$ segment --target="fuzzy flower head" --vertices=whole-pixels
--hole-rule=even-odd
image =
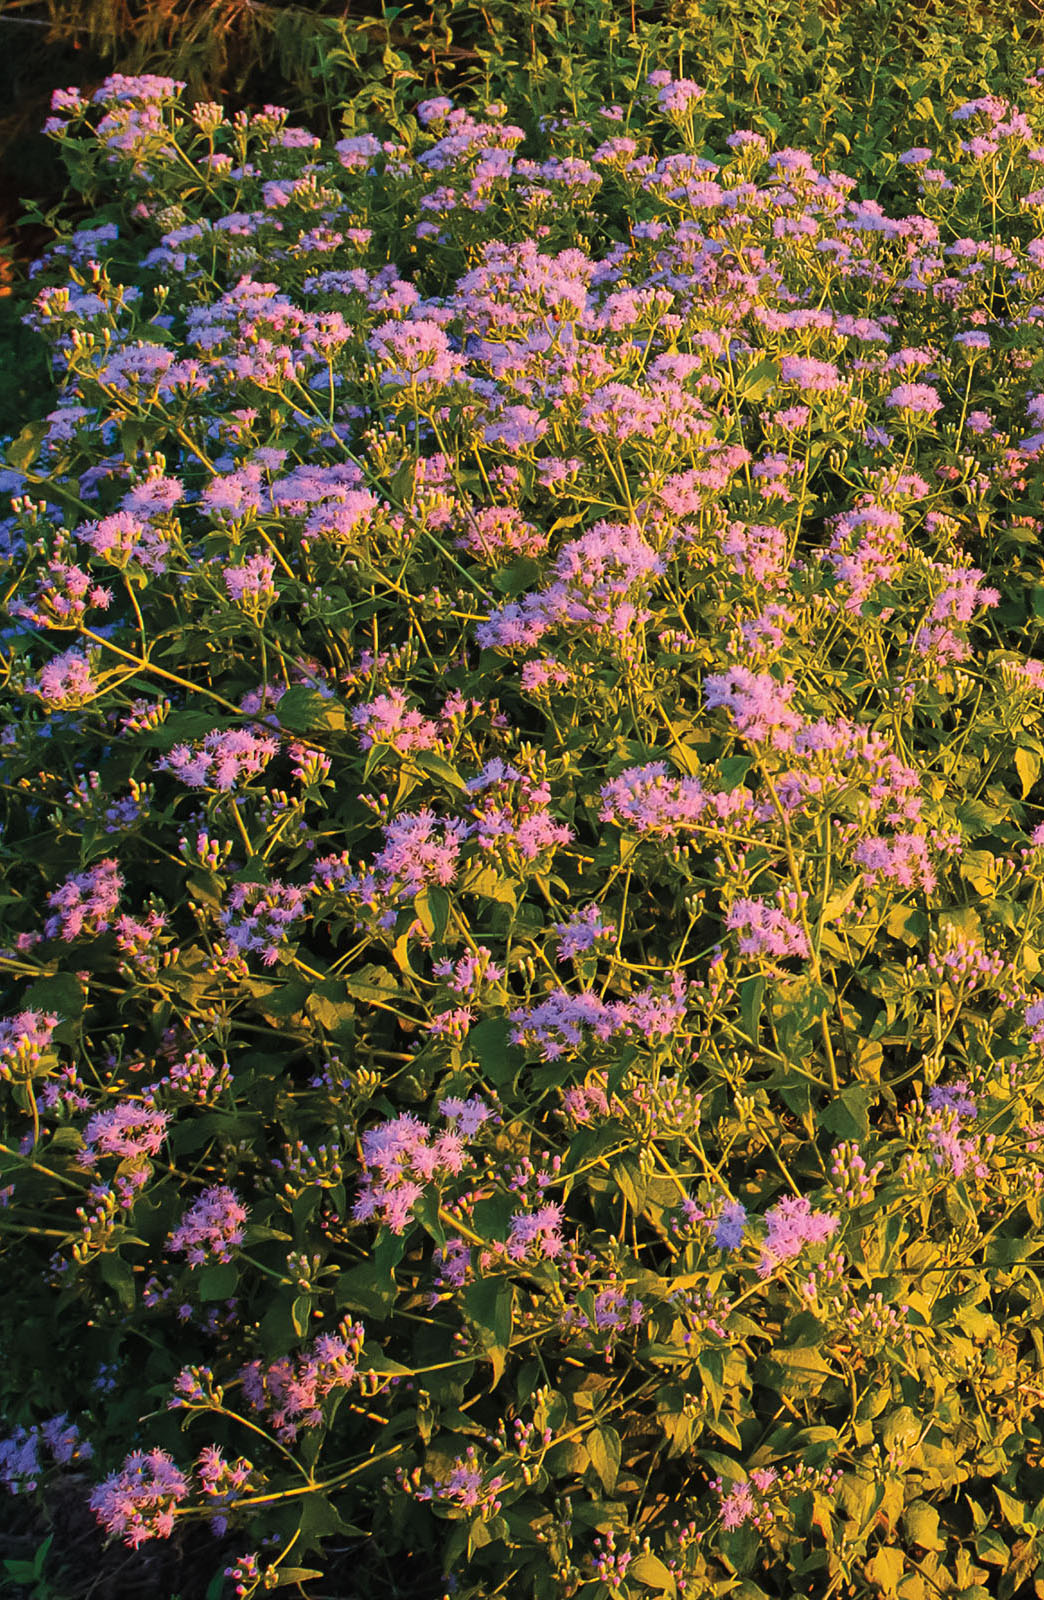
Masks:
[[[170,1119],[169,1114],[145,1103],[122,1102],[108,1110],[97,1113],[91,1117],[84,1131],[84,1148],[77,1156],[77,1165],[87,1169],[93,1168],[101,1157],[110,1157],[122,1161],[155,1156],[161,1148]]]
[[[714,1235],[714,1244],[721,1250],[733,1250],[739,1248],[742,1243],[746,1229],[747,1215],[746,1209],[740,1202],[730,1201],[723,1206],[716,1223]]]
[[[414,750],[434,748],[440,739],[437,725],[417,710],[408,709],[406,697],[401,690],[393,689],[388,693],[377,696],[374,700],[355,706],[351,713],[352,721],[359,733],[360,748],[365,752],[377,744],[386,744],[401,754],[407,754]]]
[[[780,683],[769,673],[757,673],[738,665],[723,674],[709,675],[704,681],[704,698],[707,709],[723,708],[728,711],[740,736],[751,741],[767,741],[776,749],[786,749],[792,746],[794,732],[802,726],[802,719],[788,704],[794,687],[791,681]]]
[[[70,875],[60,887],[48,896],[47,905],[52,914],[44,923],[44,935],[48,938],[59,937],[68,943],[82,935],[103,933],[109,929],[119,905],[124,879],[114,858],[107,858],[82,873]]]
[[[53,709],[74,709],[87,704],[98,695],[100,687],[95,676],[91,659],[81,651],[72,648],[48,661],[34,681],[27,683],[27,688]]]
[[[35,1010],[28,1010],[0,1020],[0,1079],[15,1076],[31,1076],[34,1070],[51,1050],[53,1034],[59,1023],[58,1015]]]
[[[107,1532],[119,1535],[133,1550],[150,1538],[168,1538],[174,1529],[174,1510],[189,1494],[189,1482],[165,1451],[154,1449],[148,1452],[134,1451],[125,1460],[123,1466],[95,1489],[90,1498],[91,1508]]]
[[[189,1266],[202,1266],[209,1261],[228,1263],[242,1242],[247,1216],[246,1208],[227,1185],[215,1185],[208,1189],[188,1208],[178,1226],[169,1237],[170,1250],[186,1255]]]
[[[460,1175],[472,1163],[465,1145],[492,1115],[492,1110],[476,1096],[467,1101],[452,1098],[442,1102],[440,1110],[450,1126],[438,1131],[408,1112],[368,1130],[362,1138],[362,1173],[353,1215],[355,1220],[381,1222],[395,1233],[404,1233],[415,1207],[428,1186]]]
[[[782,357],[780,364],[780,378],[785,383],[791,384],[803,392],[832,392],[843,386],[836,366],[831,363],[808,357]]]
[[[807,937],[800,923],[782,908],[767,901],[753,898],[740,898],[734,902],[726,917],[726,928],[739,934],[739,949],[741,954],[780,958],[788,956],[807,957],[810,953]]]
[[[565,922],[551,925],[558,938],[557,960],[564,961],[593,949],[598,943],[608,941],[616,936],[616,924],[605,916],[600,907],[595,904],[591,904],[576,912]]]
[[[767,1233],[758,1270],[759,1277],[766,1278],[781,1264],[797,1256],[806,1244],[819,1243],[832,1237],[839,1225],[839,1219],[827,1213],[814,1212],[806,1196],[786,1196],[766,1213]]]
[[[931,420],[943,405],[942,398],[930,384],[908,383],[897,386],[886,396],[885,403],[889,408],[897,411],[900,417]]]
[[[260,773],[279,750],[279,741],[269,735],[262,735],[246,729],[214,730],[205,735],[202,741],[193,745],[181,744],[174,746],[166,757],[156,763],[156,771],[169,771],[183,783],[194,788],[213,788],[227,793],[243,781]]]
[[[341,1324],[336,1333],[320,1333],[312,1344],[293,1355],[277,1360],[266,1367],[259,1361],[250,1362],[240,1373],[245,1397],[257,1413],[267,1418],[278,1437],[289,1444],[294,1441],[302,1427],[310,1429],[319,1427],[323,1420],[323,1403],[332,1393],[349,1389],[355,1381],[365,1336],[363,1324],[347,1322]]]

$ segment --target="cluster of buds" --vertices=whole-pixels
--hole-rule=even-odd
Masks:
[[[76,1215],[81,1225],[82,1236],[72,1244],[72,1261],[78,1266],[82,1266],[93,1257],[103,1253],[109,1246],[119,1223],[120,1202],[113,1189],[105,1189],[99,1193],[95,1190],[96,1200],[94,1208],[76,1207]]]
[[[877,1177],[884,1169],[884,1163],[879,1161],[869,1170],[858,1146],[854,1142],[846,1140],[832,1147],[829,1184],[835,1195],[850,1206],[871,1201],[875,1191]]]
[[[181,1369],[174,1382],[174,1393],[168,1404],[168,1408],[173,1410],[182,1409],[192,1410],[221,1409],[224,1398],[224,1389],[215,1383],[213,1371],[208,1367],[191,1365]]]
[[[143,733],[152,732],[162,724],[171,711],[171,701],[167,698],[153,702],[142,699],[133,702],[127,714],[121,719],[120,726],[122,731],[130,733]]]
[[[331,1189],[344,1181],[343,1152],[340,1144],[321,1145],[313,1149],[299,1139],[292,1145],[284,1145],[282,1158],[273,1159],[273,1167],[283,1179],[282,1191],[291,1200],[309,1188]]]
[[[28,1010],[0,1020],[0,1081],[28,1080],[46,1069],[53,1055],[51,1039],[60,1019],[56,1015],[34,1010]]]
[[[233,1565],[225,1569],[224,1576],[231,1580],[236,1600],[249,1600],[256,1594],[269,1592],[280,1586],[283,1582],[277,1566],[271,1565],[262,1568],[257,1553],[247,1553],[237,1557]]]
[[[231,841],[219,841],[211,838],[207,832],[199,831],[194,842],[183,836],[179,841],[178,848],[179,853],[185,861],[203,866],[213,872],[221,872],[226,868],[233,848]]]

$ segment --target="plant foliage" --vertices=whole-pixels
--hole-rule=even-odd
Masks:
[[[1044,1118],[1041,463],[1044,458],[1042,80],[911,113],[922,142],[831,145],[810,99],[806,148],[778,141],[772,104],[744,107],[645,49],[620,46],[611,100],[562,79],[557,108],[390,96],[375,133],[357,121],[330,147],[275,107],[229,117],[167,77],[113,75],[95,94],[59,93],[50,128],[91,218],[62,232],[35,273],[30,325],[47,351],[50,390],[6,449],[3,973],[0,1177],[5,1264],[0,1472],[16,1492],[71,1464],[93,1474],[92,1509],[111,1536],[135,1546],[208,1527],[242,1542],[211,1590],[244,1596],[319,1580],[331,1545],[416,1557],[457,1597],[964,1596],[1044,1589],[1040,1228]]]

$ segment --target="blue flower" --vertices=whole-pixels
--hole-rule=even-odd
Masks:
[[[718,1220],[713,1242],[721,1249],[736,1249],[741,1245],[746,1224],[747,1214],[744,1206],[738,1202],[728,1202],[724,1208]]]

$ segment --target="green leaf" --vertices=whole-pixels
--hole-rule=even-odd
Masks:
[[[170,713],[156,728],[149,731],[145,741],[150,745],[165,751],[182,742],[189,742],[200,739],[220,725],[211,713],[187,708]]]
[[[722,759],[718,764],[718,768],[721,778],[721,786],[723,791],[732,792],[742,784],[751,768],[752,762],[748,756],[735,755]]]
[[[502,568],[494,573],[491,580],[495,589],[500,593],[509,596],[513,596],[531,589],[538,585],[545,573],[540,563],[529,557],[522,557],[507,568]],[[582,521],[585,513],[581,512],[573,516],[558,519],[550,531],[554,532],[557,528],[577,525]]]
[[[1022,1531],[1028,1519],[1028,1512],[1025,1502],[1017,1499],[1007,1493],[995,1484],[994,1490],[1001,1513],[1008,1525],[1017,1531]]]
[[[620,1437],[616,1430],[610,1426],[597,1426],[585,1436],[585,1443],[593,1466],[607,1494],[611,1494],[615,1487],[621,1462],[622,1448]]]
[[[862,882],[861,877],[857,877],[843,889],[836,892],[826,901],[821,913],[825,923],[829,924],[838,920],[849,907],[859,891]]]
[[[920,945],[927,935],[929,926],[927,918],[924,913],[909,905],[895,905],[890,909],[885,925],[888,934],[910,946]]]
[[[945,1538],[941,1537],[938,1530],[939,1516],[937,1509],[925,1500],[915,1500],[907,1507],[902,1516],[901,1523],[904,1532],[911,1542],[933,1552],[943,1550],[947,1547]]]
[[[1014,759],[1016,768],[1022,788],[1022,798],[1025,799],[1033,788],[1039,777],[1041,769],[1041,758],[1035,751],[1021,745],[1015,752]]]
[[[333,1535],[362,1538],[369,1536],[352,1524],[346,1523],[330,1500],[322,1492],[305,1496],[300,1503],[299,1524],[303,1550],[308,1551],[318,1549],[317,1541]]]
[[[201,1270],[198,1281],[198,1291],[200,1299],[206,1301],[220,1301],[230,1299],[235,1295],[239,1279],[238,1271],[234,1263],[217,1263],[206,1266]]]
[[[715,1419],[719,1417],[725,1397],[723,1352],[712,1348],[702,1351],[697,1364],[710,1412]]]
[[[515,907],[518,896],[518,888],[514,881],[483,861],[476,861],[469,866],[460,881],[461,889],[478,897],[488,899]]]
[[[411,753],[414,764],[427,774],[439,779],[450,789],[455,792],[463,791],[466,783],[456,768],[446,758],[431,750],[418,750]]]
[[[300,1567],[280,1567],[278,1571],[278,1577],[274,1585],[270,1584],[267,1586],[276,1588],[299,1584],[308,1580],[322,1578],[324,1574],[323,1570],[319,1569]]]
[[[880,1547],[866,1566],[866,1574],[870,1581],[879,1586],[887,1597],[895,1597],[896,1587],[902,1576],[905,1569],[905,1557],[900,1550],[890,1547]]]
[[[66,1020],[77,1020],[82,1016],[85,1004],[84,989],[79,979],[69,972],[61,972],[34,981],[22,995],[21,1002],[24,1007],[51,1012]]]
[[[865,1085],[848,1085],[835,1100],[819,1112],[819,1120],[824,1127],[842,1139],[858,1141],[869,1135],[868,1107],[877,1099],[873,1089]]]
[[[476,1335],[479,1343],[494,1365],[494,1388],[503,1374],[512,1334],[514,1292],[512,1284],[494,1277],[474,1281],[461,1291],[462,1313]]]
[[[342,731],[346,725],[345,710],[339,703],[306,686],[298,685],[287,690],[279,700],[275,714],[281,726],[292,733],[305,734],[316,730],[329,731]]]
[[[336,1279],[334,1287],[335,1302],[338,1309],[346,1307],[364,1314],[377,1321],[383,1321],[394,1306],[398,1295],[395,1279],[379,1272],[374,1261],[369,1261],[341,1272]]]
[[[350,1040],[354,1030],[355,1018],[355,1007],[350,997],[344,979],[334,978],[316,985],[305,1002],[305,1013],[328,1034]]]
[[[772,391],[778,381],[779,370],[775,361],[771,359],[764,359],[753,366],[738,379],[736,389],[736,400],[740,402],[761,400]]]
[[[761,1546],[761,1535],[748,1524],[734,1530],[722,1531],[718,1536],[718,1546],[739,1576],[749,1572],[755,1565]]]
[[[650,1552],[637,1557],[628,1568],[628,1578],[632,1578],[648,1588],[657,1590],[673,1597],[677,1595],[677,1585],[673,1574],[661,1560]]]
[[[134,1310],[136,1298],[133,1272],[129,1264],[118,1255],[113,1253],[106,1253],[100,1257],[99,1268],[102,1279],[116,1294],[121,1305],[126,1311]]]
[[[451,906],[450,898],[445,890],[435,885],[430,885],[414,897],[414,905],[417,915],[426,934],[437,943],[443,943]]]
[[[390,999],[400,996],[402,992],[393,975],[385,968],[375,965],[370,965],[345,980],[345,986],[349,994],[355,998],[363,1001],[387,1003]]]
[[[620,1154],[612,1166],[612,1175],[618,1189],[635,1217],[641,1216],[645,1209],[648,1185],[636,1154],[625,1152]]]
[[[7,447],[4,453],[7,464],[19,473],[27,472],[38,455],[40,446],[49,429],[49,423],[43,420],[28,424]]]
[[[754,1375],[756,1380],[791,1398],[820,1394],[825,1381],[833,1375],[828,1364],[817,1350],[808,1348],[784,1349],[775,1350],[772,1356],[763,1357],[755,1364]]]
[[[772,1003],[773,1024],[782,1044],[791,1048],[818,1031],[820,1019],[830,1014],[833,1008],[832,996],[826,988],[807,973],[778,983],[773,988]]]
[[[739,985],[740,1005],[740,1014],[746,1036],[752,1043],[757,1044],[760,1037],[761,1014],[766,984],[764,977],[757,976],[744,979]]]
[[[279,985],[257,1000],[257,1004],[263,1015],[279,1020],[287,1020],[303,1011],[311,991],[303,981],[295,979]]]
[[[996,886],[997,876],[996,858],[990,851],[966,850],[962,852],[960,860],[960,874],[980,895],[991,897]]]
[[[273,1241],[292,1242],[292,1235],[283,1231],[261,1224],[249,1224],[244,1231],[243,1242],[248,1247],[258,1243]]]
[[[1010,1557],[1010,1550],[1007,1542],[996,1529],[984,1528],[976,1537],[974,1544],[976,1557],[980,1560],[1007,1568]]]
[[[308,1294],[301,1294],[294,1299],[291,1306],[291,1319],[296,1332],[302,1338],[306,1336],[310,1328],[312,1305],[312,1296]]]
[[[509,1041],[513,1026],[507,1018],[491,1017],[485,1019],[471,1029],[467,1037],[467,1049],[477,1062],[483,1073],[498,1089],[511,1082],[517,1069],[512,1057],[512,1048]]]

